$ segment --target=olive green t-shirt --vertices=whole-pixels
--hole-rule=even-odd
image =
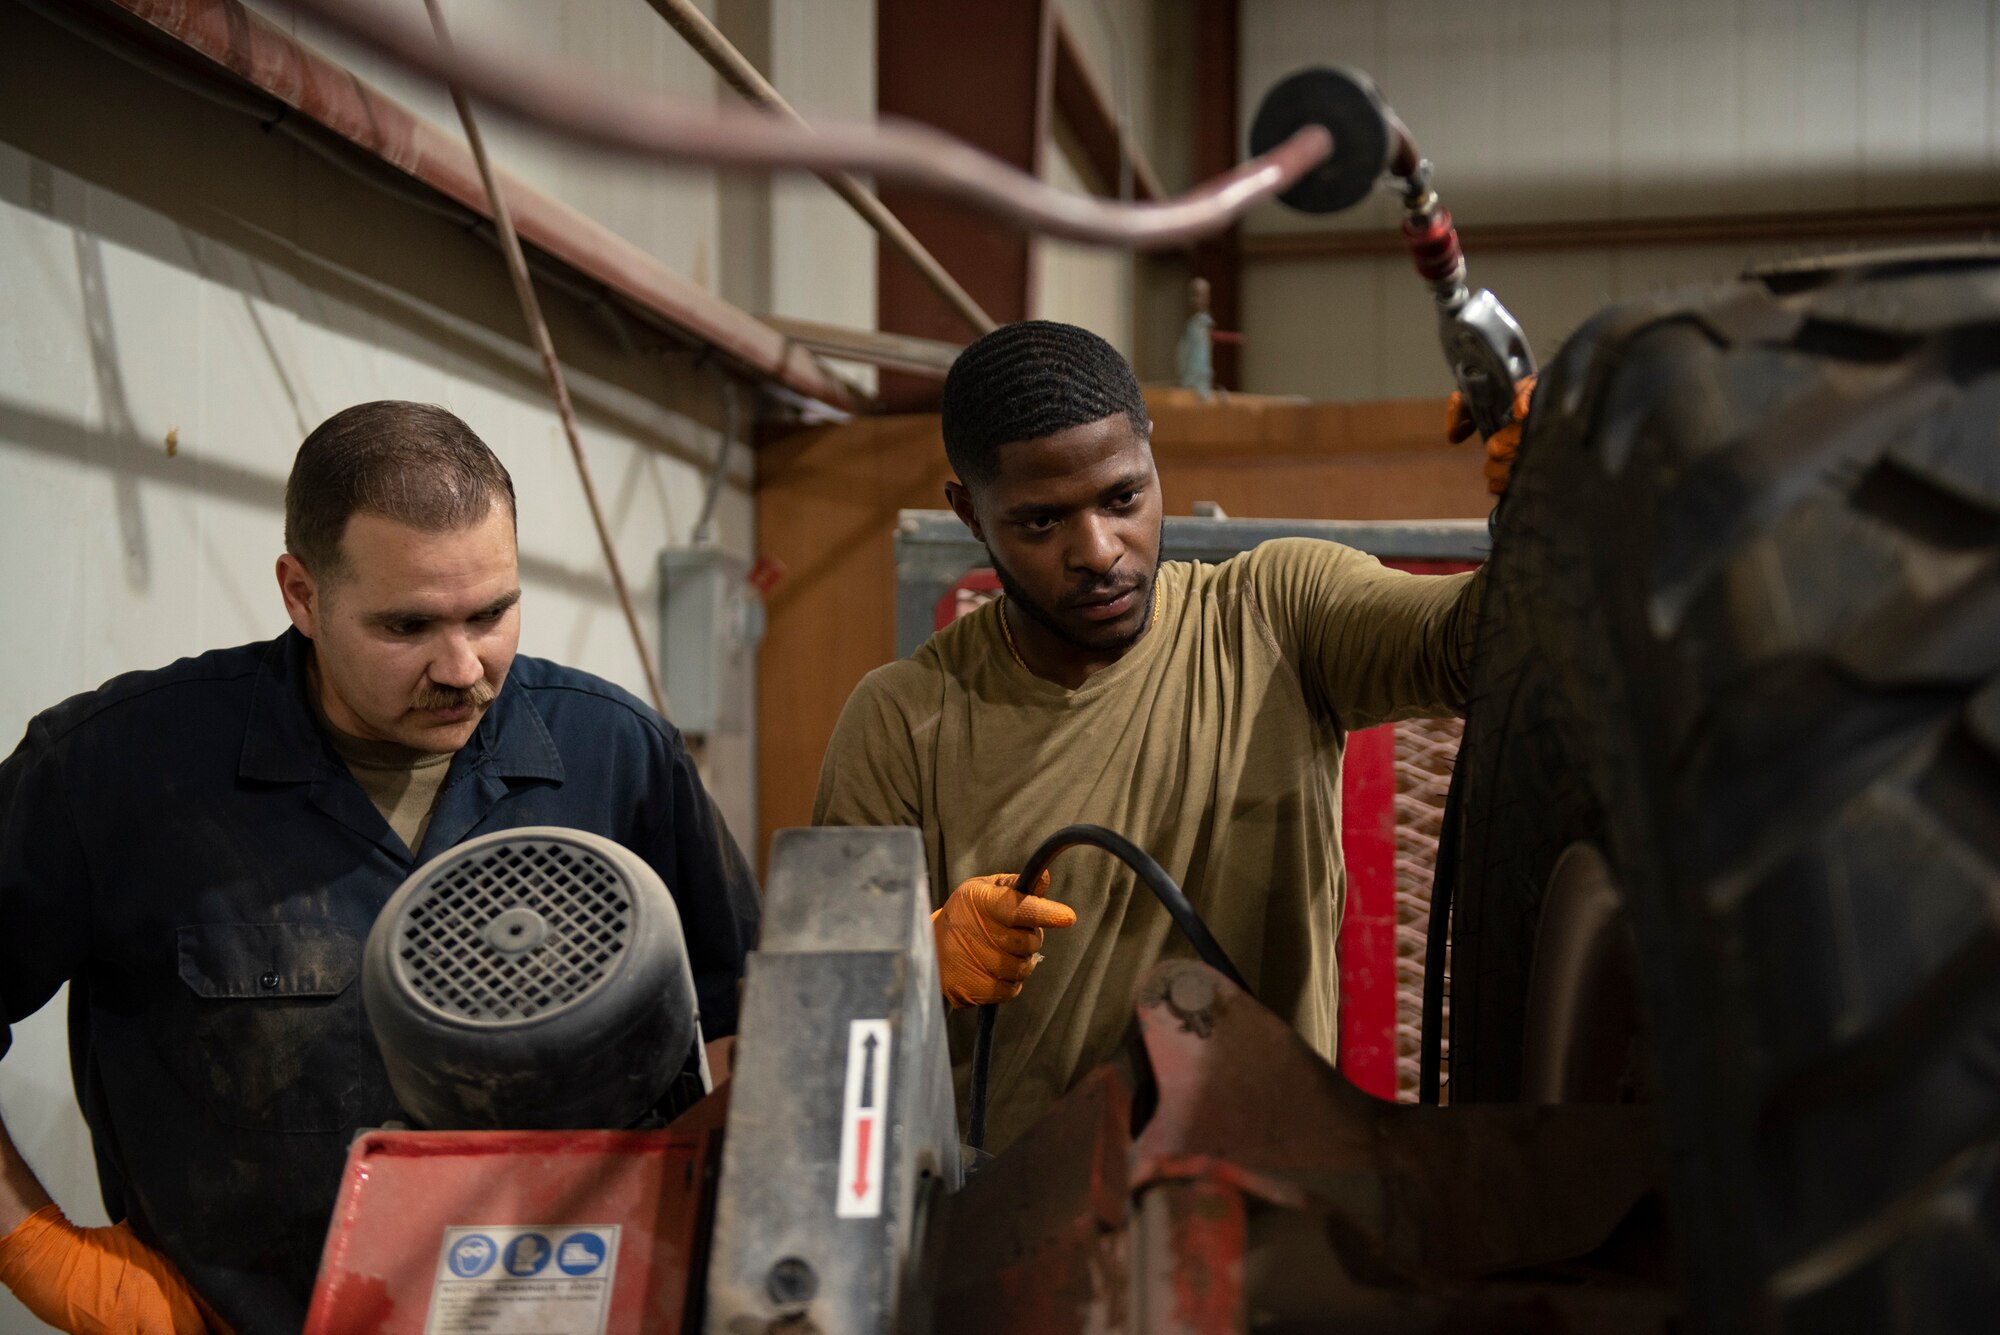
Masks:
[[[1125,655],[1072,691],[1032,675],[1009,653],[993,605],[952,623],[907,658],[870,672],[846,703],[823,763],[813,819],[820,825],[917,825],[923,832],[935,902],[968,876],[1019,870],[1042,839],[1071,822],[1099,823],[1134,840],[1175,878],[1257,996],[1331,1060],[1337,1047],[1336,937],[1344,902],[1339,769],[1346,732],[1395,719],[1458,713],[1464,702],[1482,576],[1418,576],[1387,569],[1371,556],[1326,541],[1282,538],[1218,565],[1169,561],[1159,568],[1157,622]],[[1047,932],[1044,959],[1019,998],[1000,1007],[992,1069],[988,1149],[1002,1149],[1080,1078],[1115,1052],[1131,1021],[1136,984],[1158,959],[1193,953],[1149,891],[1107,853],[1078,847],[1055,862],[1051,894],[1078,910],[1075,927]],[[962,1116],[975,1011],[954,1012],[950,1026]]]

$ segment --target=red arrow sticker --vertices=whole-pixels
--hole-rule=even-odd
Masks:
[[[856,1176],[852,1185],[852,1190],[857,1200],[866,1198],[870,1190],[869,1155],[873,1120],[865,1117],[856,1124],[857,1143],[856,1160]]]
[[[843,1092],[841,1144],[836,1193],[836,1216],[846,1218],[876,1218],[881,1212],[884,1137],[880,1131],[889,1103],[891,1068],[891,1029],[887,1019],[851,1020]]]

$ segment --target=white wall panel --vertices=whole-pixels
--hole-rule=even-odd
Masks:
[[[1245,385],[1260,393],[1301,393],[1318,386],[1372,386],[1385,382],[1386,330],[1382,303],[1385,280],[1395,277],[1383,266],[1372,264],[1327,264],[1314,261],[1276,261],[1246,266],[1242,299],[1248,329],[1241,353]],[[1337,397],[1372,397],[1350,392]],[[1404,338],[1414,337],[1406,324]]]
[[[1031,317],[1061,321],[1087,328],[1103,337],[1129,359],[1134,358],[1135,264],[1132,252],[1035,237],[1031,242]],[[1075,163],[1054,143],[1046,154],[1043,178],[1058,189],[1075,193],[1090,193],[1090,189]]]
[[[1189,71],[1173,67],[1162,69],[1162,26],[1187,22],[1186,6],[1178,0],[1059,0],[1059,11],[1085,57],[1096,72],[1115,109],[1122,109],[1136,141],[1157,172],[1184,171],[1180,159],[1185,147]]]
[[[9,8],[0,35],[0,620],[9,648],[0,665],[0,734],[9,750],[35,712],[116,674],[279,633],[286,623],[271,569],[282,544],[282,489],[291,458],[306,431],[337,409],[371,397],[441,402],[471,422],[511,470],[520,498],[524,649],[645,690],[570,461],[496,251],[296,148]],[[721,416],[714,377],[690,371],[688,354],[640,361],[593,314],[544,289],[597,481],[645,629],[654,634],[658,550],[690,539]],[[716,231],[713,177],[613,166],[546,144],[491,116],[496,154],[520,173],[696,278],[712,260]],[[710,76],[647,7],[569,0],[563,4],[453,5],[463,27],[533,49],[563,52],[615,76],[712,96]],[[33,1165],[76,1220],[104,1223],[86,1133],[72,1103],[61,997],[14,1028],[14,1046],[0,1066],[0,1112]],[[734,740],[712,745],[703,766],[732,829],[756,830],[750,745]],[[741,553],[753,547],[748,450],[737,446],[717,517],[720,542]],[[0,1292],[0,1335],[42,1329]],[[437,96],[403,85],[405,95],[454,124]]]
[[[1736,197],[1741,207],[1754,212],[1777,212],[1791,207],[1795,191],[1785,165],[1797,161],[1801,145],[1800,126],[1804,75],[1807,71],[1797,19],[1800,0],[1743,0],[1737,20],[1740,47],[1756,51],[1755,77],[1741,78],[1740,165]]]
[[[712,169],[668,166],[591,150],[487,108],[479,109],[480,125],[493,161],[527,183],[580,210],[699,285],[714,287],[718,265],[719,188]],[[720,94],[714,73],[647,4],[605,0],[444,0],[442,8],[454,39],[468,45],[482,44],[519,56],[541,58],[599,84],[683,98],[698,107],[712,106]],[[324,24],[266,0],[248,0],[266,17],[459,138],[459,121],[446,90],[428,78],[408,73]]]
[[[1993,53],[1995,11],[1976,7],[1962,18],[1948,10],[1948,0],[1927,0],[1923,29],[1923,78],[1921,86],[1922,160],[1926,175],[1933,175],[1953,163],[1985,161],[1991,167],[1994,163],[1994,140],[2000,133],[2000,117],[1996,117]],[[1939,182],[1939,197],[1971,203],[1991,188],[1992,179],[1971,174]]]
[[[1619,124],[1613,113],[1619,85],[1612,62],[1582,58],[1582,53],[1609,49],[1616,16],[1608,6],[1581,14],[1569,0],[1534,0],[1519,7],[1513,27],[1512,58],[1504,64],[1481,62],[1498,83],[1497,114],[1491,118],[1488,150],[1508,162],[1523,179],[1540,182],[1539,207],[1559,215],[1587,216],[1605,213],[1613,206],[1616,184],[1612,176],[1579,174],[1568,168],[1577,160],[1603,160],[1611,157]]]
[[[874,232],[823,182],[811,176],[787,173],[771,182],[770,309],[772,314],[870,330],[876,325],[876,238]],[[807,118],[830,117],[851,120],[872,118],[876,106],[874,0],[769,0],[772,53],[767,77]],[[876,381],[874,368],[851,366],[842,369],[870,389]]]
[[[110,190],[78,183],[0,143],[0,222],[10,303],[0,367],[0,617],[11,647],[0,673],[0,730],[12,743],[34,712],[118,673],[277,633],[286,625],[270,568],[281,547],[283,478],[305,425],[363,397],[407,397],[442,403],[467,418],[511,468],[519,494],[525,593],[522,649],[584,667],[644,692],[625,626],[611,598],[568,454],[547,403],[529,378],[504,378],[460,351],[344,303],[306,280],[210,238],[190,237]],[[610,406],[693,449],[713,451],[714,433],[687,416],[578,375],[575,384],[592,463],[650,634],[658,548],[688,539],[701,496],[696,471],[595,410]],[[16,1045],[0,1069],[0,1113],[56,1196],[81,1219],[102,1222],[84,1132],[70,1105],[59,1006],[16,1028]],[[734,829],[754,830],[746,756],[711,780]],[[38,212],[19,187],[31,169],[54,175],[65,197],[85,201],[65,217]],[[729,491],[721,515],[724,544],[746,551],[751,535],[747,496]],[[154,234],[166,256],[131,248],[102,234]],[[0,1296],[0,1332],[31,1326]]]
[[[1193,59],[1191,17],[1184,0],[1058,0],[1061,16],[1117,112],[1122,109],[1131,132],[1168,194],[1191,185]],[[1131,360],[1143,379],[1171,380],[1173,350],[1186,314],[1186,268],[1172,252],[1155,262],[1126,252],[1037,238],[1033,243],[1034,291],[1030,314],[1080,324],[1101,334]],[[1069,129],[1059,125],[1045,155],[1043,177],[1061,190],[1115,195],[1119,181],[1096,179],[1095,171],[1080,163]]]
[[[1799,94],[1788,174],[1794,178],[1794,189],[1786,207],[1858,207],[1863,201],[1863,103],[1859,85],[1863,46],[1864,0],[1819,0],[1811,5],[1811,22],[1801,21],[1804,7],[1794,19]]]
[[[1567,250],[1555,253],[1481,255],[1475,241],[1479,225],[1993,201],[2000,176],[2000,1],[1983,0],[1494,0],[1473,6],[1446,0],[1244,0],[1242,24],[1242,112],[1246,124],[1269,86],[1308,63],[1351,64],[1371,73],[1438,167],[1438,186],[1462,227],[1476,234],[1469,258],[1475,283],[1493,288],[1520,317],[1544,357],[1581,320],[1613,298],[1736,273],[1753,260],[1843,248],[1840,243]],[[1345,399],[1433,394],[1449,390],[1424,290],[1403,259],[1248,260],[1245,275],[1246,389]],[[1385,194],[1345,214],[1315,220],[1268,205],[1249,219],[1249,231],[1370,230],[1394,224],[1394,202]]]
[[[1371,74],[1435,161],[1454,211],[1467,221],[1493,222],[1895,204],[1986,197],[1995,160],[1995,0],[1493,0],[1473,6],[1448,0],[1245,0],[1242,23],[1242,113],[1246,126],[1267,89],[1286,73],[1308,64],[1353,64]],[[1331,219],[1309,220],[1269,206],[1251,219],[1252,230],[1377,227],[1392,215],[1385,200]]]
[[[1925,157],[1924,91],[1927,7],[1918,0],[1868,0],[1863,13],[1861,55],[1856,90],[1861,109],[1862,203],[1875,207],[1908,202],[1906,179]]]
[[[1453,388],[1438,345],[1433,309],[1424,287],[1401,258],[1263,261],[1246,265],[1244,299],[1252,331],[1244,349],[1246,383],[1252,391],[1342,401],[1441,396]],[[1611,302],[1684,286],[1730,280],[1751,264],[1792,258],[1803,252],[1798,246],[1775,243],[1754,246],[1586,247],[1555,253],[1502,252],[1476,262],[1476,281],[1498,293],[1522,323],[1539,358],[1545,363],[1575,327]],[[1866,243],[1829,239],[1812,250],[1832,253]]]

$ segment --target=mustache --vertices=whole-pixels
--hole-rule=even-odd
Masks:
[[[466,707],[483,708],[496,698],[497,690],[483,678],[470,687],[462,688],[442,685],[427,681],[419,687],[412,699],[412,709],[416,711],[448,710]]]

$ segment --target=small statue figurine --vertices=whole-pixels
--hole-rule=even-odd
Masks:
[[[1209,311],[1210,286],[1206,279],[1197,277],[1190,280],[1188,287],[1190,314],[1176,349],[1177,380],[1180,387],[1195,391],[1205,402],[1213,395],[1213,366],[1211,333],[1215,322]]]
[[[1241,333],[1218,331],[1210,311],[1210,285],[1206,279],[1197,277],[1190,280],[1188,290],[1190,314],[1176,349],[1177,381],[1180,387],[1195,391],[1204,402],[1214,397],[1213,345],[1218,342],[1241,343]]]

